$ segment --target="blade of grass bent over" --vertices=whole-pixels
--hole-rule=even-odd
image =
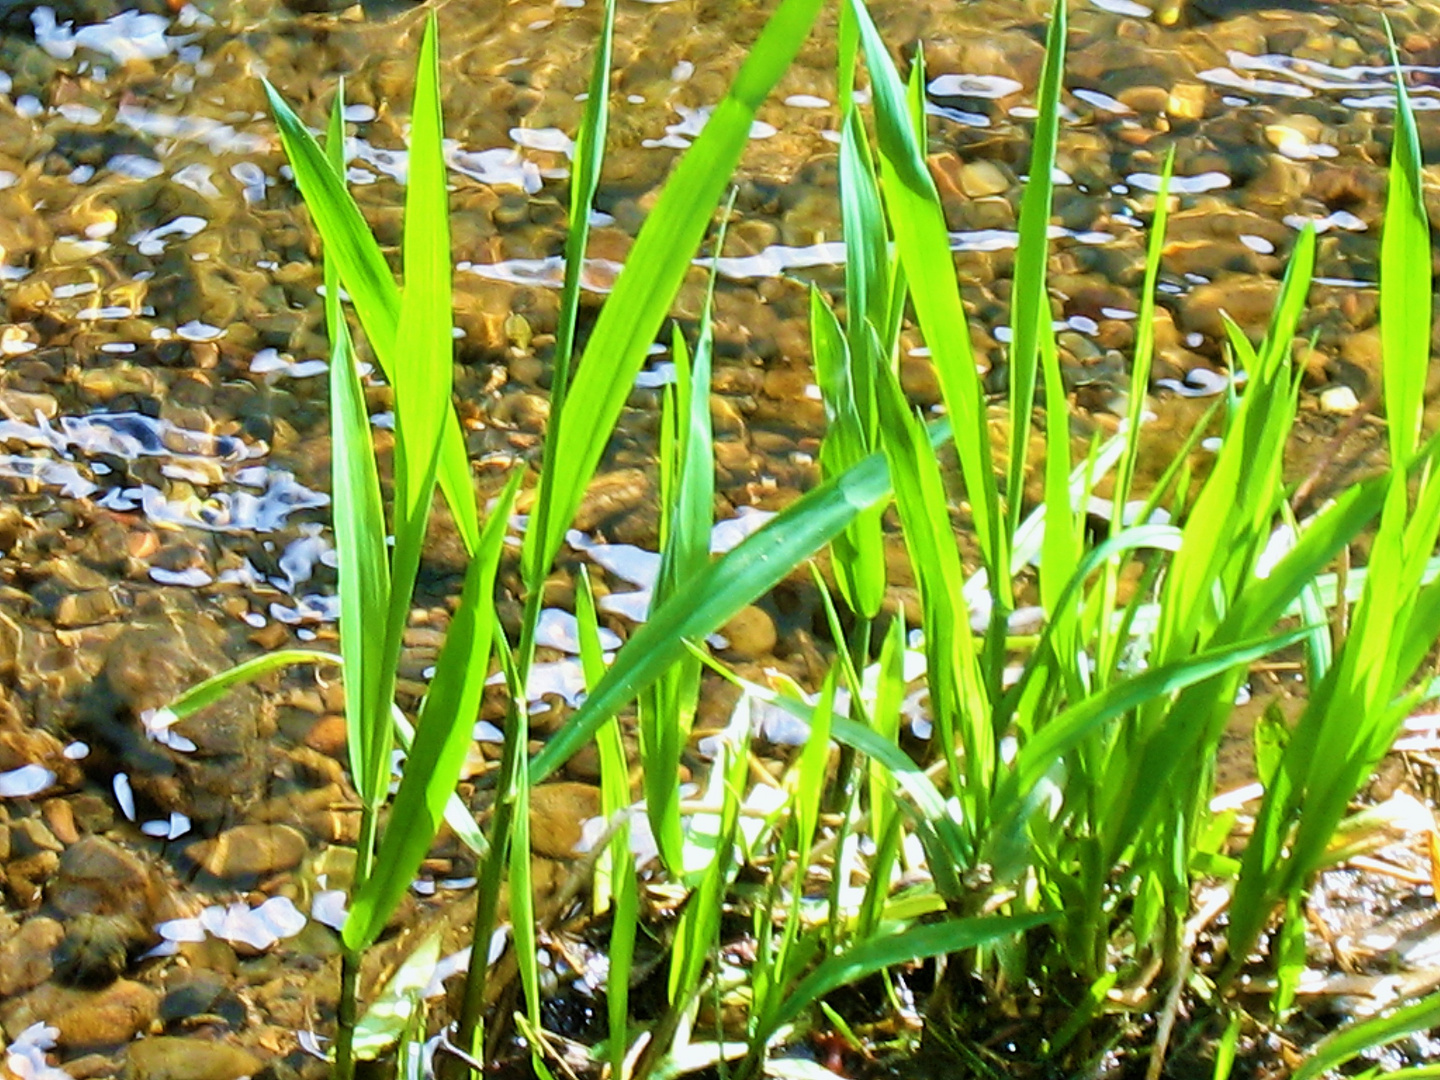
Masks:
[[[657,609],[629,639],[602,682],[531,762],[532,781],[537,783],[556,769],[592,737],[596,728],[649,685],[687,650],[686,639],[700,639],[717,629],[742,608],[779,582],[795,567],[890,491],[883,455],[875,454],[845,473],[819,485],[690,581],[683,590]]]
[[[782,580],[790,571],[854,520],[855,516],[889,494],[890,486],[884,456],[878,453],[812,490],[707,568],[679,594],[653,612],[627,642],[604,679],[531,762],[532,783],[538,783],[555,770],[593,736],[595,729],[659,676],[688,646],[686,641],[702,638],[720,627],[739,610]],[[926,431],[933,444],[950,436],[949,422],[939,421]]]
[[[1006,938],[1054,921],[1055,915],[1042,914],[958,919],[908,929],[896,934],[879,937],[854,948],[842,955],[828,958],[794,989],[784,1007],[768,1018],[768,1030],[756,1031],[756,1041],[763,1046],[776,1031],[826,994],[886,968],[911,961],[960,952]]]
[[[570,391],[588,406],[582,411],[568,410],[550,435],[555,458],[566,463],[564,475],[556,475],[551,486],[537,491],[537,501],[548,501],[548,522],[543,536],[537,528],[526,532],[524,556],[528,579],[551,564],[600,459],[620,411],[747,141],[756,110],[794,58],[806,37],[822,0],[782,0],[746,59],[729,90],[667,180],[598,319]]]
[[[318,650],[302,649],[287,649],[251,658],[202,681],[175,698],[163,709],[177,721],[182,720],[221,699],[234,687],[260,678],[269,673],[288,666],[310,664],[343,666],[343,658],[336,654]]]

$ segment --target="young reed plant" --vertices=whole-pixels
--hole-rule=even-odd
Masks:
[[[1132,1001],[1168,984],[1172,1007],[1190,978],[1192,893],[1201,877],[1233,882],[1228,978],[1246,961],[1277,908],[1287,911],[1279,952],[1293,955],[1302,896],[1354,794],[1420,692],[1407,692],[1436,638],[1440,585],[1423,585],[1440,526],[1437,444],[1419,430],[1429,342],[1429,246],[1414,125],[1402,87],[1382,257],[1382,327],[1392,470],[1352,488],[1305,523],[1294,523],[1282,466],[1301,386],[1293,349],[1315,261],[1314,230],[1298,234],[1270,326],[1257,344],[1229,325],[1233,386],[1216,419],[1220,442],[1200,480],[1189,463],[1208,421],[1149,491],[1135,491],[1170,170],[1156,195],[1125,424],[1108,442],[1074,446],[1045,281],[1067,25],[1063,3],[1051,18],[1015,260],[1006,455],[997,463],[941,203],[927,165],[923,56],[903,81],[862,0],[840,2],[840,180],[846,255],[844,320],[817,289],[811,296],[811,343],[827,419],[820,484],[724,556],[711,558],[710,300],[693,350],[674,333],[677,380],[662,416],[660,572],[649,616],[606,666],[588,580],[575,590],[587,697],[532,760],[525,696],[548,579],[624,404],[743,152],[756,111],[804,42],[821,0],[781,0],[723,100],[669,176],[578,358],[574,355],[586,226],[603,163],[614,3],[605,3],[583,125],[576,142],[550,419],[520,556],[525,608],[514,647],[496,628],[494,582],[521,470],[481,518],[451,393],[450,258],[435,15],[425,22],[412,123],[400,286],[345,186],[340,93],[323,149],[276,91],[266,87],[296,180],[325,247],[341,654],[279,653],[212,679],[175,706],[193,708],[261,669],[296,661],[343,664],[351,773],[364,816],[344,943],[335,1073],[353,1074],[361,959],[393,913],[445,818],[481,852],[474,943],[455,1043],[472,1061],[485,1059],[486,961],[505,883],[525,1005],[519,1022],[544,1076],[535,917],[529,894],[529,793],[591,739],[598,739],[609,842],[597,862],[593,909],[612,914],[605,1063],[614,1079],[735,1059],[742,1077],[758,1073],[774,1044],[833,989],[915,959],[949,955],[997,988],[1029,978],[1079,1004],[1050,1047],[1057,1055],[1121,987]],[[816,578],[838,654],[815,698],[791,684],[748,685],[691,803],[677,788],[702,679],[705,638],[828,545],[834,582]],[[1214,757],[1249,664],[1277,650],[1306,649],[1309,705],[1269,772],[1254,837],[1237,860],[1226,847],[1231,819],[1211,813]],[[435,490],[446,498],[470,557],[460,600],[412,735],[394,707],[395,672]],[[631,765],[636,764],[662,876],[688,896],[671,941],[665,1014],[643,1035],[628,1014],[628,984],[645,897],[628,845]],[[899,747],[909,653],[901,620],[880,621],[887,595],[885,513],[893,505],[919,591],[932,752],[917,762]],[[453,794],[487,676],[498,667],[510,694],[490,827],[483,839]],[[1348,637],[1332,647],[1319,630],[1318,575],[1377,517],[1380,524]],[[765,811],[751,801],[750,704],[789,711],[808,735]],[[382,489],[342,289],[396,403],[393,492]],[[911,314],[932,352],[947,417],[927,426],[907,403],[895,363],[900,325]],[[981,565],[966,575],[937,446],[953,450]],[[724,904],[747,910],[758,961],[738,976],[719,949]],[[738,977],[748,1009],[742,1031],[701,1032],[701,1005],[734,994]],[[1028,514],[1023,499],[1036,398],[1044,392],[1042,499]],[[1085,512],[1104,490],[1113,509],[1099,537],[1085,529]],[[639,762],[627,761],[621,714],[637,704]],[[742,864],[768,871],[758,902],[735,883]],[[383,828],[397,738],[409,752]],[[852,89],[862,58],[872,91],[867,116]]]

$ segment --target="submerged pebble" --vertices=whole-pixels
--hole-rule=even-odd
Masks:
[[[244,824],[226,830],[213,839],[196,842],[186,847],[186,855],[213,876],[224,879],[251,879],[293,868],[301,862],[310,846],[304,835],[290,826],[277,824]]]

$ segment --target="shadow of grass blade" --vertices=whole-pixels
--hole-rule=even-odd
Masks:
[[[342,172],[332,168],[314,137],[271,84],[262,80],[295,180],[324,244],[327,264],[333,261],[367,338],[386,377],[391,378],[396,363],[400,294],[384,256],[345,186]],[[479,525],[464,443],[457,417],[451,416],[445,422],[438,478],[468,552],[473,553],[478,542]]]
[[[495,620],[493,601],[494,582],[511,509],[522,473],[517,470],[491,512],[476,555],[468,568],[459,606],[447,632],[431,685],[422,705],[415,735],[373,873],[354,899],[343,933],[347,948],[358,950],[373,942],[413,880],[414,874],[428,851],[454,789],[470,743],[487,674]]]
[[[1008,608],[1009,559],[992,462],[983,390],[975,365],[942,208],[915,132],[904,86],[862,0],[846,0],[854,14],[870,75],[883,188],[901,265],[909,285],[912,302],[926,343],[931,349],[944,400],[951,417],[964,485],[969,499],[992,593]]]
[[[537,502],[548,503],[546,530],[528,529],[525,540],[525,566],[546,568],[551,564],[605,448],[619,413],[745,146],[756,110],[788,67],[807,36],[822,0],[783,0],[748,55],[729,90],[667,180],[596,323],[569,392],[587,404],[584,410],[567,410],[551,434],[553,454],[566,465],[549,486],[537,492]]]
[[[1426,381],[1431,351],[1432,273],[1430,231],[1421,186],[1421,157],[1418,133],[1388,22],[1397,101],[1381,247],[1380,286],[1380,327],[1384,365],[1384,393],[1391,459],[1397,468],[1403,468],[1415,451],[1420,435]]]
[[[1019,524],[1038,364],[1041,334],[1053,336],[1047,283],[1048,231],[1052,207],[1059,109],[1066,42],[1066,0],[1055,0],[1048,30],[1045,55],[1037,96],[1037,114],[1028,177],[1021,198],[1011,311],[1013,335],[1009,352],[1010,406],[1010,449],[1006,491],[1010,533]],[[1056,410],[1061,403],[1047,398],[1047,409]]]
[[[341,305],[338,272],[333,259],[326,258],[324,269],[326,326],[331,345],[330,394],[332,453],[332,516],[336,542],[341,649],[346,671],[345,718],[351,774],[361,799],[372,808],[382,805],[388,791],[390,741],[388,737],[389,703],[383,697],[386,688],[384,638],[373,629],[384,625],[390,602],[387,530],[368,413],[348,327]],[[342,79],[333,102],[326,146],[327,159],[337,175],[344,175],[344,84]]]

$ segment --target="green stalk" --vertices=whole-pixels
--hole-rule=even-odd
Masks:
[[[512,797],[518,773],[527,764],[527,741],[523,736],[525,721],[520,712],[525,702],[525,683],[534,649],[534,630],[537,625],[543,588],[532,589],[527,599],[521,630],[521,642],[513,661],[515,676],[507,709],[503,748],[489,835],[490,850],[478,874],[476,913],[472,933],[472,953],[466,976],[458,1022],[457,1044],[475,1060],[484,1061],[482,1016],[489,971],[489,950],[502,888],[506,878],[516,805]]]

